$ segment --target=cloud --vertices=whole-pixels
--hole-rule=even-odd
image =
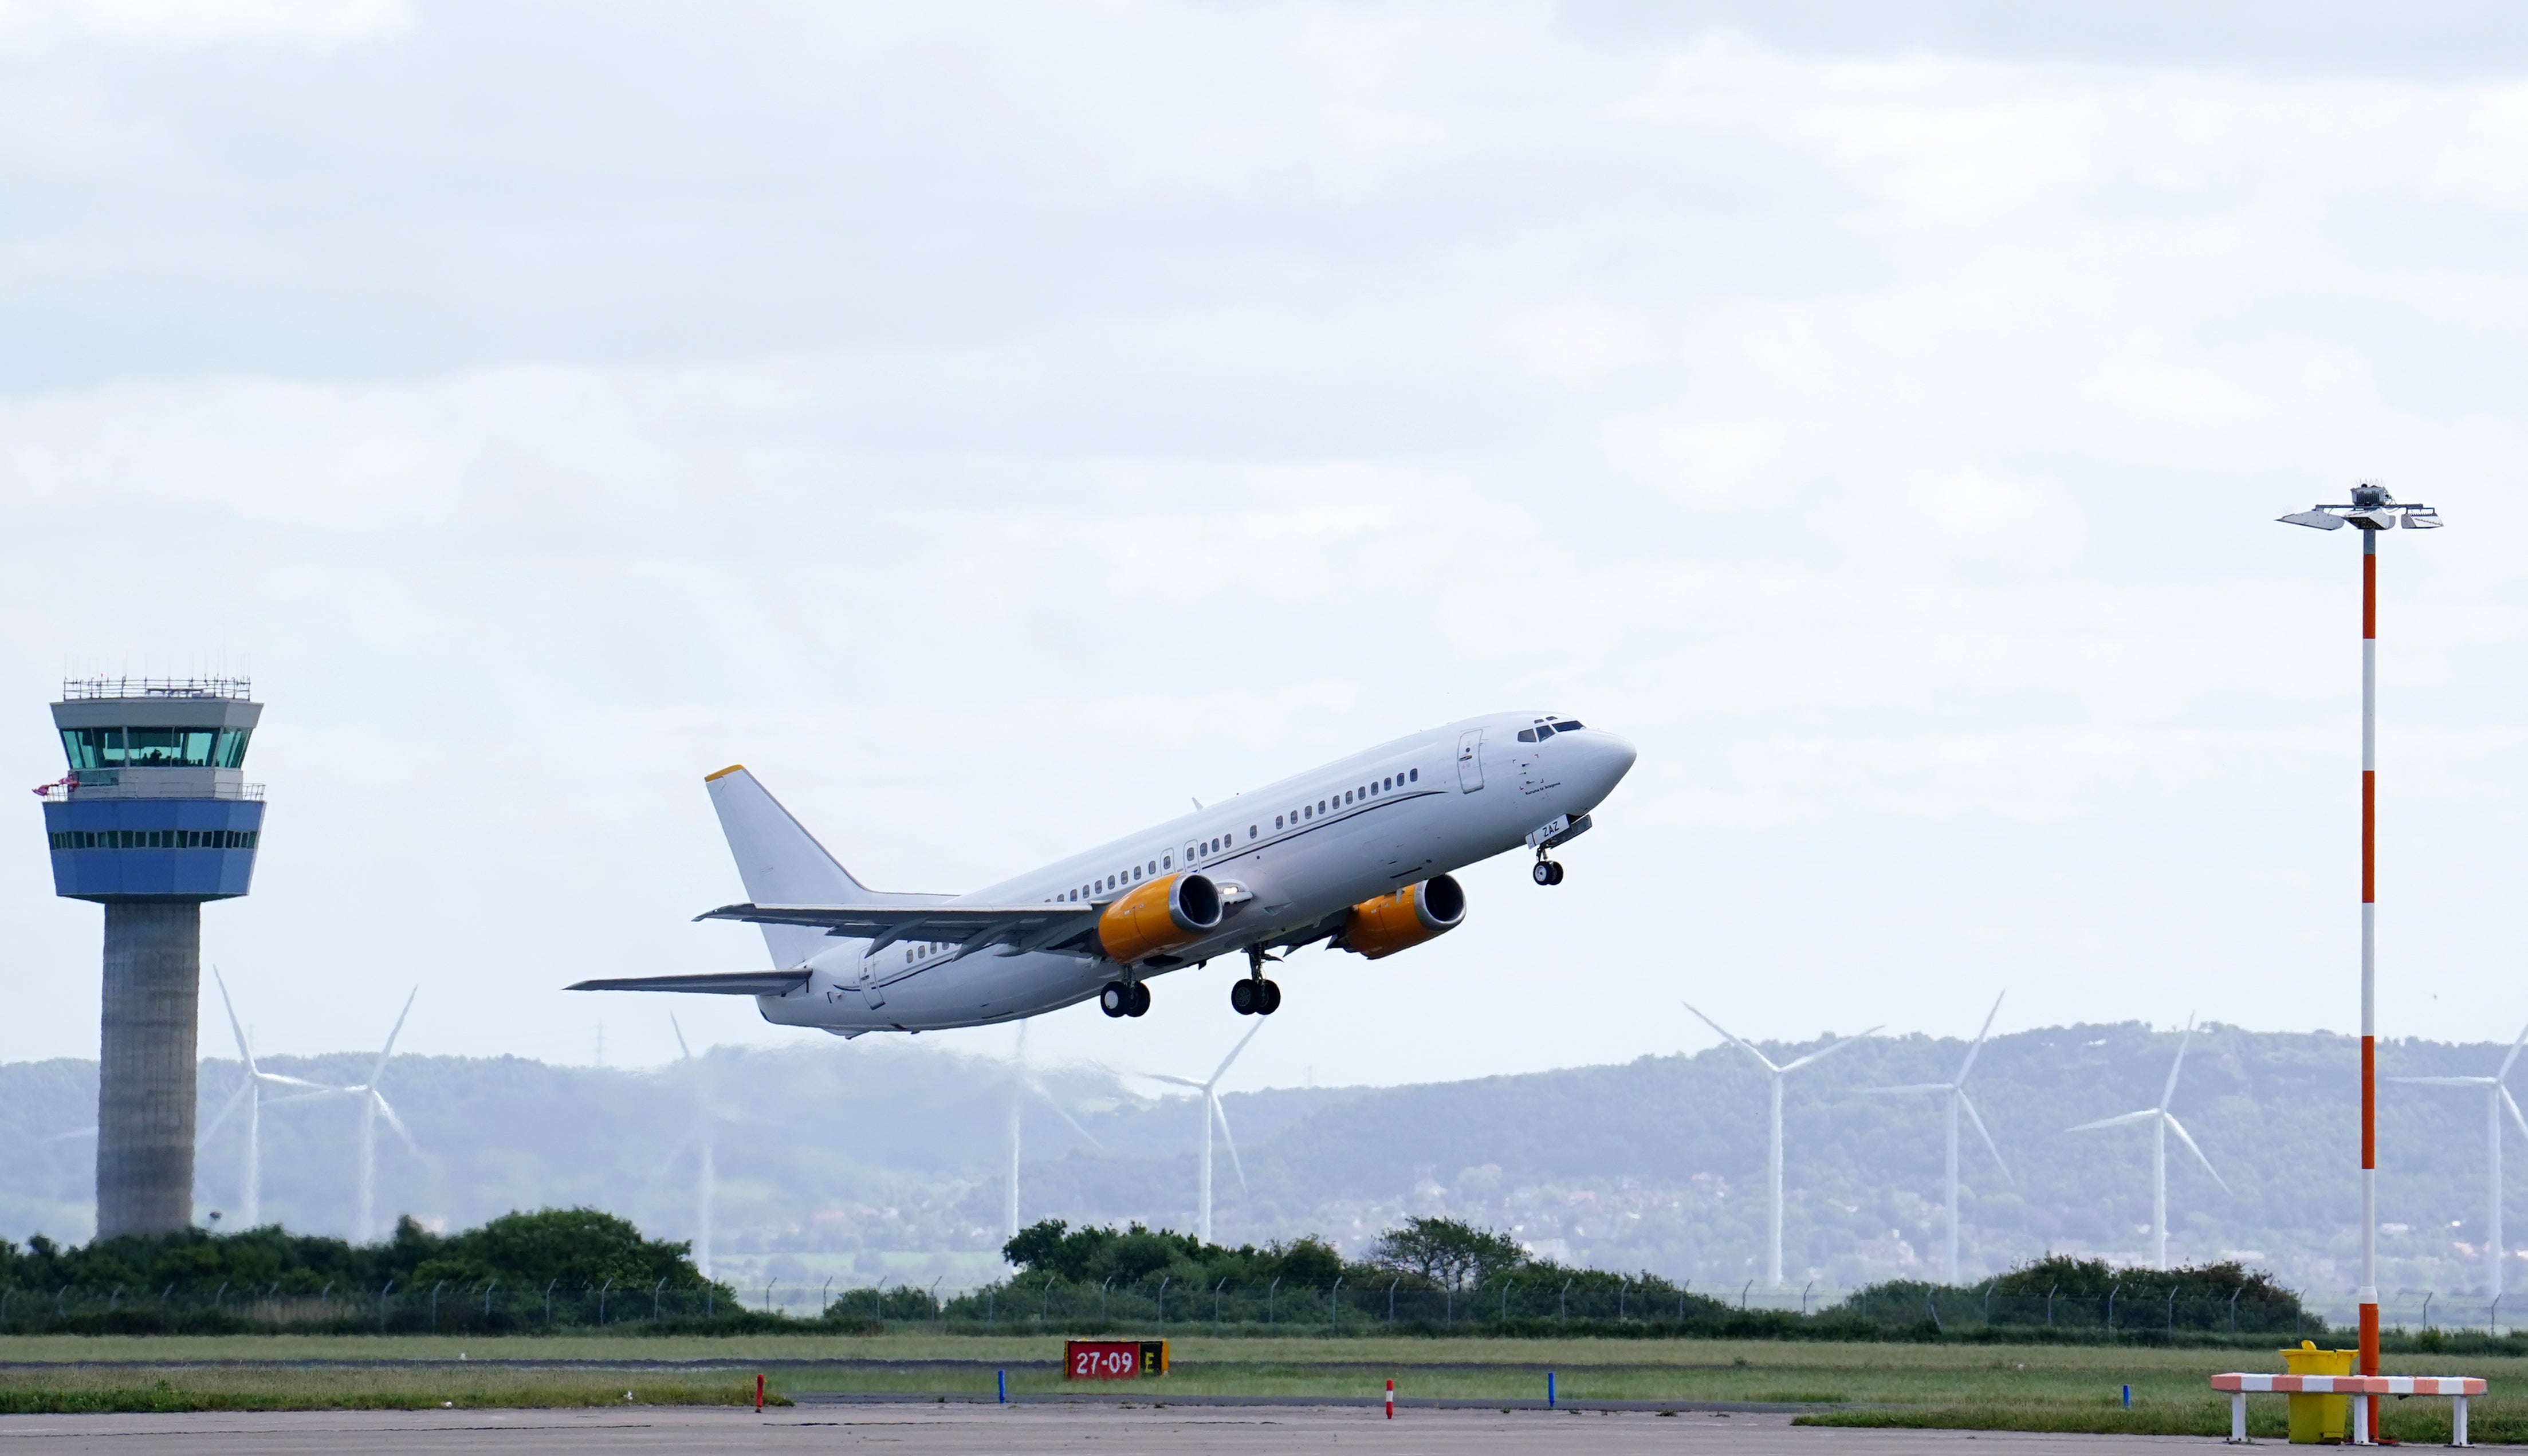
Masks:
[[[81,35],[132,42],[184,44],[243,38],[287,38],[337,41],[389,31],[406,24],[409,18],[401,0],[0,0],[0,44]]]
[[[1288,1074],[1386,1080],[1626,1056],[1675,1040],[1639,1009],[1699,978],[1756,1034],[1810,1035],[1818,1004],[1901,1025],[1948,1026],[1927,987],[2007,982],[2027,1017],[2141,1014],[2181,994],[2225,1019],[2326,1018],[2348,850],[2349,556],[2271,522],[2382,464],[2454,529],[2392,546],[2388,691],[2400,956],[2487,996],[2514,852],[2520,504],[2495,486],[2521,451],[2512,376],[2523,276],[2502,160],[2512,79],[2116,60],[1974,46],[1826,47],[1739,26],[1623,33],[1538,8],[1230,11],[1167,5],[694,13],[426,5],[342,46],[72,39],[77,69],[5,50],[0,392],[0,500],[24,557],[0,585],[23,764],[53,761],[36,701],[64,671],[247,666],[273,704],[254,754],[276,819],[256,894],[210,913],[225,964],[273,988],[273,1046],[328,1047],[417,979],[416,1047],[578,1055],[594,1018],[664,1056],[663,1012],[555,990],[585,973],[742,968],[746,934],[683,918],[735,893],[698,775],[743,759],[873,884],[966,888],[1414,727],[1522,704],[1586,716],[1637,739],[1643,762],[1549,895],[1507,861],[1475,870],[1469,928],[1395,962],[1293,963]],[[46,898],[39,848],[21,835],[0,925],[47,968],[0,1056],[77,1050],[93,1029],[93,912]],[[1158,1014],[1196,1039],[1228,1015],[1215,976],[1166,980]],[[1043,1028],[1060,1055],[1128,1057],[1127,1029],[1090,1014]],[[717,1005],[711,1036],[786,1038]]]

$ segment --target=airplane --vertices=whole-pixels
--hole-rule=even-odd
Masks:
[[[740,764],[705,778],[748,898],[695,917],[760,925],[773,970],[581,980],[567,989],[754,995],[764,1020],[845,1035],[980,1026],[1038,1015],[1094,998],[1108,1017],[1139,1017],[1149,1011],[1151,977],[1242,953],[1247,968],[1229,988],[1238,1014],[1273,1014],[1282,995],[1264,968],[1289,951],[1319,942],[1377,961],[1461,925],[1467,900],[1451,871],[1523,847],[1534,852],[1533,880],[1542,887],[1561,883],[1564,866],[1551,855],[1591,828],[1591,814],[1636,762],[1635,747],[1615,735],[1553,713],[1511,712],[1472,718],[1393,741],[967,895],[879,892],[864,887]]]

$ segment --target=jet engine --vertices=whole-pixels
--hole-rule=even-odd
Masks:
[[[1434,938],[1462,923],[1466,904],[1463,890],[1451,876],[1444,874],[1356,905],[1331,944],[1374,961]]]
[[[1096,920],[1099,943],[1107,955],[1118,963],[1128,964],[1190,945],[1219,928],[1223,915],[1222,896],[1213,881],[1200,873],[1183,872],[1144,882],[1110,905]]]

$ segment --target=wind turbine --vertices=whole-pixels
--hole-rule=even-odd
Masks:
[[[1689,1003],[1681,1003],[1714,1031],[1755,1058],[1766,1070],[1769,1087],[1768,1185],[1770,1204],[1770,1236],[1766,1281],[1777,1286],[1784,1281],[1782,1264],[1783,1193],[1783,1080],[1787,1075],[1882,1029],[1874,1026],[1855,1037],[1833,1043],[1786,1065],[1777,1065],[1751,1044],[1732,1034]]]
[[[707,1064],[693,1057],[674,1015],[670,1013],[671,1026],[679,1047],[680,1063],[689,1065],[688,1074],[694,1083],[693,1123],[683,1143],[668,1155],[669,1164],[688,1145],[696,1147],[698,1162],[697,1214],[695,1248],[696,1269],[707,1282],[712,1277],[712,1249],[715,1177],[714,1110],[711,1102]]]
[[[1142,1073],[1151,1079],[1195,1089],[1200,1095],[1202,1114],[1198,1181],[1197,1237],[1204,1245],[1213,1242],[1213,1169],[1212,1130],[1216,1119],[1223,1140],[1227,1143],[1243,1194],[1247,1186],[1217,1090],[1228,1070],[1264,1023],[1261,1017],[1229,1052],[1206,1082],[1165,1073]]]
[[[2528,1136],[2528,1121],[2506,1088],[2505,1078],[2528,1040],[2528,1028],[2523,1030],[2493,1076],[2395,1076],[2386,1080],[2408,1084],[2480,1088],[2487,1093],[2487,1144],[2489,1171],[2487,1237],[2489,1293],[2497,1302],[2502,1293],[2504,1249],[2502,1211],[2502,1113],[2506,1110],[2515,1124]]]
[[[1092,1146],[1102,1149],[1102,1144],[1074,1118],[1027,1066],[1025,1054],[1029,1018],[1022,1018],[1008,1075],[1007,1125],[1008,1169],[1005,1195],[1005,1227],[1008,1236],[1013,1237],[1020,1231],[1019,1187],[1022,1145],[1022,1116],[1025,1097],[1030,1093],[1043,1101],[1077,1133]]]
[[[260,1120],[266,1086],[303,1089],[280,1101],[298,1101],[310,1096],[333,1094],[342,1089],[262,1069],[255,1060],[220,972],[214,967],[214,975],[245,1073],[244,1081],[201,1136],[207,1140],[241,1105],[247,1110],[241,1184],[241,1229],[260,1226]]]
[[[1998,997],[1953,1080],[1941,1083],[1916,1084],[1867,1090],[1879,1095],[1939,1094],[1946,1098],[1946,1281],[1953,1285],[1959,1280],[1959,1114],[1962,1109],[1991,1153],[2006,1180],[2015,1182],[1992,1138],[1964,1090],[1965,1084],[2006,993]]]
[[[2161,1099],[2156,1107],[2085,1123],[2066,1130],[2076,1132],[2148,1121],[2153,1122],[2153,1219],[2154,1268],[2168,1270],[2166,1150],[2167,1133],[2172,1130],[2227,1194],[2231,1191],[2196,1144],[2169,1109],[2194,1026],[2191,1015],[2165,1083]]]
[[[406,1147],[418,1157],[420,1151],[378,1086],[417,992],[417,985],[408,998],[365,1082],[324,1090],[360,1100],[359,1150],[360,1156],[354,1242],[367,1240],[375,1230],[376,1121],[381,1114]]]

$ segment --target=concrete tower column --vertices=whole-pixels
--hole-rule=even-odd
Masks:
[[[163,1233],[190,1225],[195,1147],[200,902],[109,902],[105,910],[96,1183],[97,1236]]]

